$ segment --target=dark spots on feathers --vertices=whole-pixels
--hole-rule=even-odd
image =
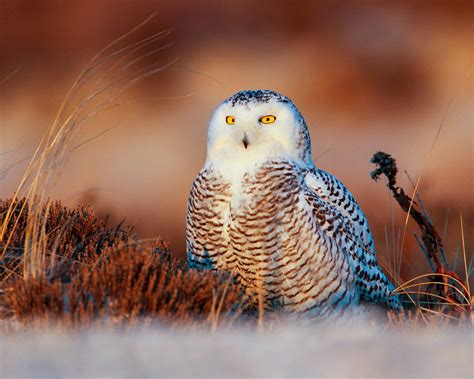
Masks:
[[[284,103],[292,103],[290,99],[285,96],[271,90],[245,90],[238,92],[225,101],[231,103],[233,107],[237,104],[247,105],[250,103],[267,103],[272,100]]]

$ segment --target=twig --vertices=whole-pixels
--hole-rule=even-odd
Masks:
[[[470,299],[470,291],[469,287],[454,271],[450,271],[444,256],[443,243],[419,197],[418,198],[418,203],[408,196],[403,189],[397,185],[396,178],[398,171],[395,159],[389,154],[382,152],[376,152],[370,162],[376,165],[376,169],[371,172],[371,177],[376,181],[383,175],[387,176],[388,181],[387,185],[393,196],[400,206],[418,225],[422,232],[421,241],[416,235],[415,237],[427,259],[430,266],[434,272],[431,278],[433,285],[433,296],[442,296],[451,302],[461,305],[467,312],[471,313],[471,304],[466,304],[465,299]],[[456,292],[453,288],[459,289],[452,283],[459,283],[462,290],[458,290],[460,294]],[[465,280],[468,282],[467,275]]]

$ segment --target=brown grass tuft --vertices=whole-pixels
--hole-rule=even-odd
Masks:
[[[0,315],[2,319],[30,325],[52,321],[72,327],[83,327],[97,322],[118,325],[132,325],[139,321],[157,319],[171,324],[196,321],[209,321],[214,327],[220,316],[240,309],[241,291],[226,278],[210,272],[189,271],[176,259],[170,256],[166,243],[159,239],[153,242],[141,242],[133,238],[131,230],[120,225],[114,228],[106,227],[106,221],[97,219],[90,208],[79,207],[71,210],[56,202],[49,212],[46,228],[48,239],[46,269],[42,275],[23,277],[21,267],[24,263],[22,249],[26,222],[20,218],[1,265],[0,292],[2,307]],[[11,204],[4,200],[0,205],[1,218]],[[19,217],[28,217],[23,212]]]
[[[68,209],[59,202],[52,202],[47,215],[44,230],[46,243],[44,247],[46,258],[47,269],[46,275],[51,279],[59,276],[63,281],[67,281],[71,271],[78,265],[91,264],[101,255],[110,249],[116,247],[132,238],[131,228],[120,225],[114,228],[107,227],[107,220],[101,220],[95,217],[91,208],[82,206],[75,209]],[[28,205],[22,213],[21,210],[27,201],[23,199],[18,201],[6,200],[0,200],[0,225],[7,221],[5,226],[8,246],[5,241],[0,242],[0,266],[0,282],[7,280],[12,276],[20,275],[24,270],[25,261],[24,256],[25,237],[28,219]],[[8,209],[16,209],[12,216],[8,220],[4,219]],[[42,214],[46,213],[43,207]]]

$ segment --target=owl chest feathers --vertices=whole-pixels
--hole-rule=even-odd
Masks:
[[[276,230],[283,221],[285,214],[291,212],[299,198],[299,190],[301,179],[301,173],[288,163],[270,161],[260,166],[246,170],[229,170],[225,171],[217,170],[212,166],[202,171],[201,175],[197,178],[192,191],[196,195],[191,197],[189,209],[195,218],[204,216],[213,227],[206,230],[206,234],[212,239],[218,235],[224,245],[235,245],[238,250],[239,241],[247,238],[251,241],[258,239],[262,244],[260,248],[264,248],[264,240]],[[207,209],[207,215],[202,212]],[[201,209],[201,214],[195,213]],[[193,197],[197,201],[192,201]]]
[[[193,187],[188,208],[188,259],[192,267],[213,269],[230,272],[251,293],[256,290],[262,291],[268,307],[282,306],[297,310],[318,304],[317,310],[322,312],[321,302],[333,303],[347,296],[356,296],[348,291],[347,282],[351,280],[349,266],[336,247],[325,241],[325,233],[315,221],[313,211],[308,205],[302,190],[305,178],[305,169],[292,162],[271,160],[248,171],[221,173],[212,167],[203,170]],[[335,292],[340,295],[328,301]]]

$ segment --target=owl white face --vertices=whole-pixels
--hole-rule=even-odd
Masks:
[[[208,131],[207,162],[222,167],[234,168],[239,167],[250,168],[268,159],[277,158],[287,159],[297,162],[305,160],[309,149],[309,135],[305,124],[300,113],[289,99],[272,91],[243,91],[238,93],[226,100],[217,107],[211,119]]]

